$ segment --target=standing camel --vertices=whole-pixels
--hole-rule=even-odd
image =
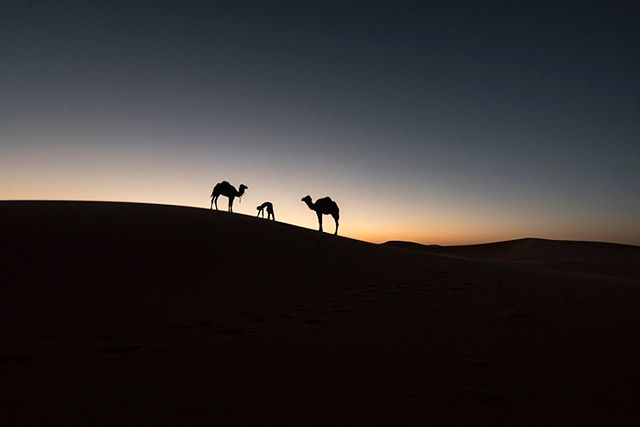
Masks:
[[[270,202],[264,202],[264,203],[257,207],[258,213],[257,217],[261,215],[264,219],[264,212],[266,209],[267,215],[267,219],[271,219],[275,221],[275,217],[272,203]]]
[[[228,208],[228,212],[233,212],[233,204],[235,197],[241,198],[245,191],[248,187],[244,184],[240,184],[239,191],[234,188],[231,184],[226,181],[222,181],[224,182],[217,183],[214,188],[210,197],[212,198],[211,205],[211,210],[215,204],[216,211],[218,209],[217,204],[217,200],[220,195],[227,196],[229,201]]]
[[[301,201],[305,202],[310,209],[316,212],[318,218],[319,226],[319,231],[322,232],[323,231],[322,222],[322,215],[331,215],[335,221],[336,226],[335,230],[334,235],[337,235],[339,223],[339,209],[336,203],[328,197],[317,199],[315,203],[313,203],[312,198],[308,195],[301,199]]]

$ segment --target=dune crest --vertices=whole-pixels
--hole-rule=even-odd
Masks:
[[[406,249],[363,242],[249,216],[186,207],[104,202],[0,202],[0,248],[2,279],[0,290],[0,363],[3,385],[0,389],[0,425],[69,424],[92,425],[194,425],[283,424],[296,425],[348,423],[409,425],[634,424],[640,421],[636,376],[640,350],[640,278],[632,275],[615,276],[549,269],[544,263],[511,261],[539,254],[539,245],[553,245],[556,258],[570,249],[563,243],[541,241],[509,242],[477,247]],[[594,252],[636,249],[579,244],[583,261]]]
[[[400,241],[385,242],[384,246],[421,251],[436,254],[459,257],[483,261],[528,264],[576,273],[596,274],[635,278],[640,277],[640,246],[601,242],[555,240],[535,238],[525,238],[507,241],[468,245],[449,246],[429,245],[423,245],[416,243]]]

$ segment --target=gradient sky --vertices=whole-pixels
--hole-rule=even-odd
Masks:
[[[255,215],[255,206],[268,199],[274,203],[277,219],[315,229],[316,217],[299,199],[305,195],[330,196],[341,206],[341,234],[375,242],[398,239],[447,244],[535,237],[640,243],[640,13],[636,2],[541,1],[475,2],[388,2],[149,1],[33,1],[4,1],[0,6],[0,199],[122,200],[207,207],[212,186],[221,179],[250,187],[235,211]]]

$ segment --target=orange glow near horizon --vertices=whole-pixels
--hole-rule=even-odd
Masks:
[[[208,208],[211,189],[218,181],[249,185],[245,198],[236,204],[236,212],[255,216],[255,206],[271,200],[280,221],[316,230],[317,218],[299,199],[330,197],[341,207],[340,235],[369,241],[406,240],[427,244],[465,244],[531,237],[640,244],[640,120],[637,50],[628,44],[637,38],[637,26],[625,7],[581,7],[579,17],[572,8],[509,7],[490,12],[480,1],[455,9],[397,2],[378,2],[374,8],[348,2],[269,6],[269,2],[171,2],[155,3],[17,1],[2,9],[3,29],[0,122],[0,200],[98,200],[167,204]],[[333,231],[333,220],[326,216],[326,231]]]
[[[340,235],[376,243],[392,240],[404,240],[427,244],[465,244],[533,237],[560,239],[609,241],[636,244],[640,243],[640,235],[627,233],[624,228],[602,227],[594,230],[588,220],[578,220],[575,213],[548,206],[545,216],[528,204],[508,206],[487,196],[473,197],[434,185],[396,188],[384,181],[371,182],[370,178],[336,169],[326,173],[318,168],[305,170],[298,164],[275,165],[270,158],[223,161],[213,154],[191,153],[175,156],[160,153],[152,154],[130,150],[85,150],[77,148],[71,149],[40,150],[29,153],[19,149],[4,156],[2,162],[0,200],[95,200],[167,204],[209,208],[211,189],[216,182],[225,179],[237,186],[242,182],[250,187],[247,193],[234,207],[236,212],[254,216],[256,206],[267,200],[274,203],[277,220],[312,229],[317,229],[317,218],[300,199],[308,193],[315,199],[328,195],[339,204],[341,211]],[[325,231],[332,233],[334,226],[332,218],[325,216]],[[228,200],[221,197],[219,207],[225,210]],[[626,229],[634,229],[630,218]]]

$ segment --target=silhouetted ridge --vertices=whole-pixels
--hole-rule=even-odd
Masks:
[[[399,248],[404,249],[416,250],[425,251],[436,250],[443,247],[439,245],[426,245],[414,242],[404,241],[398,241],[394,240],[392,241],[388,241],[382,244],[384,246]]]
[[[386,246],[437,252],[474,258],[527,261],[555,259],[559,257],[609,257],[630,254],[640,254],[640,247],[631,245],[601,242],[556,240],[536,238],[523,238],[513,240],[480,244],[447,246],[433,245],[425,245],[413,242],[399,241],[390,241],[382,244]]]
[[[597,409],[601,425],[637,425],[637,418],[611,420],[612,414],[638,413],[636,371],[640,353],[640,275],[619,277],[640,265],[634,246],[528,240],[449,248],[390,242],[406,249],[362,242],[256,217],[251,205],[250,216],[189,207],[129,203],[32,201],[0,203],[0,337],[0,366],[3,370],[0,425],[120,425],[124,419],[135,425],[250,424],[297,425],[322,424],[447,425],[519,425],[524,414],[556,408],[537,424],[575,425],[577,418],[566,409],[586,410],[590,421]],[[616,252],[622,264],[594,262],[562,263],[502,262],[498,256],[536,254],[541,246],[549,254],[569,248],[575,255],[574,244],[598,260]],[[463,251],[477,258],[446,254]]]
[[[423,245],[417,243],[398,241],[392,241],[382,244],[386,246],[419,251],[428,253],[472,259],[481,261],[537,264],[566,271],[596,272],[602,274],[634,276],[640,273],[640,246],[613,243],[582,241],[570,241],[533,238],[525,238],[507,241],[468,245],[449,246]]]

